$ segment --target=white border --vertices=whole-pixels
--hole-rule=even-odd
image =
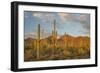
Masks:
[[[19,35],[18,38],[19,38],[18,42],[19,40],[18,45],[19,45],[18,48],[18,68],[30,68],[43,67],[58,66],[65,66],[78,65],[95,64],[95,41],[94,43],[95,39],[95,26],[94,28],[95,24],[95,10],[89,9],[73,8],[69,8],[65,7],[67,8],[58,7],[54,7],[38,6],[31,6],[23,5],[19,5],[18,10],[18,26],[19,24],[18,28],[18,32],[19,30],[18,35]],[[24,30],[24,12],[25,10],[30,11],[44,11],[48,12],[46,11],[51,12],[62,12],[77,13],[90,13],[91,17],[90,16],[91,26],[90,25],[91,31],[90,30],[91,39],[91,45],[90,43],[91,50],[90,50],[91,52],[90,57],[92,58],[88,59],[83,59],[77,60],[79,59],[75,60],[66,60],[50,61],[46,61],[30,62],[24,62],[24,34],[23,36],[24,32],[23,34]]]

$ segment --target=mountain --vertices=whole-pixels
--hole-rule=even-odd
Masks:
[[[90,38],[85,36],[78,36],[78,37],[76,37],[66,34],[59,37],[59,38],[56,38],[54,39],[53,36],[49,36],[49,37],[43,39],[40,39],[40,43],[41,45],[45,45],[46,44],[46,45],[48,44],[48,45],[53,45],[54,43],[54,42],[60,46],[65,46],[66,45],[70,47],[82,47],[83,46],[83,47],[87,47],[88,46],[88,47],[90,46]],[[25,39],[25,44],[32,44],[32,43],[36,43],[36,39],[33,39],[33,38],[27,38],[27,39]],[[55,41],[54,41],[55,40]]]

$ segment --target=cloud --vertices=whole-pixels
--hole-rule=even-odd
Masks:
[[[59,29],[61,28],[61,30],[63,26],[62,27],[62,23],[64,25],[67,25],[67,22],[74,22],[72,23],[74,24],[69,24],[72,25],[74,27],[76,23],[77,24],[78,22],[79,26],[81,25],[84,30],[82,32],[87,34],[88,33],[90,32],[90,14],[80,13],[70,13],[58,12],[60,13],[52,12],[31,12],[32,14],[30,15],[36,18],[38,18],[38,23],[43,24],[43,26],[47,27],[45,26],[50,25],[50,27],[54,26],[52,25],[54,22],[54,20],[56,20],[56,24],[57,24],[56,28]],[[44,32],[44,34],[47,36],[51,34],[49,33]],[[32,34],[32,36],[36,37],[35,36],[35,35]],[[45,37],[44,35],[43,37]],[[75,22],[75,24],[74,23]]]
[[[40,23],[44,25],[50,25],[50,27],[52,27],[54,23],[54,20],[56,20],[56,24],[57,24],[56,28],[58,28],[60,23],[61,22],[63,22],[58,20],[58,22],[57,19],[58,19],[57,16],[58,16],[57,13],[53,12],[33,12],[32,16],[33,14],[33,18],[34,17],[38,18]]]
[[[48,19],[56,17],[55,16],[53,13],[45,12],[44,13],[40,12],[33,12],[33,16],[37,17],[41,19]]]
[[[68,16],[69,19],[69,14],[67,13],[58,13],[59,17],[60,15],[61,20],[65,22]]]
[[[90,15],[89,14],[79,13],[58,13],[59,16],[63,22],[72,21],[73,22],[77,22],[81,23],[81,25],[84,29],[89,30],[90,30]]]
[[[90,15],[89,14],[87,15],[80,15],[80,21],[82,24],[83,28],[87,29],[85,30],[90,30]]]
[[[42,17],[42,14],[40,13],[34,13],[33,11],[33,16],[40,18]]]
[[[81,23],[81,24],[83,28],[88,30],[89,28],[90,30],[90,15],[89,14],[81,13],[67,13],[61,12],[57,13],[53,12],[31,12],[33,17],[34,17],[38,18],[40,23],[42,22],[43,23],[47,23],[52,24],[54,20],[54,19],[59,21],[56,21],[60,24],[64,24],[68,21],[71,22],[69,21],[73,22],[77,22]],[[29,12],[25,12],[25,16],[26,18],[31,15],[29,15],[30,13]]]
[[[70,22],[80,23],[78,24],[81,25],[83,29],[83,31],[79,31],[88,36],[90,35],[90,14],[80,13],[58,13],[59,16],[62,21],[63,22],[67,23],[67,21]],[[70,24],[70,25],[75,26],[74,24]]]

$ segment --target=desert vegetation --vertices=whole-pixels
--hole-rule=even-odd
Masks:
[[[90,58],[90,37],[84,36],[76,36],[78,37],[72,36],[71,35],[64,33],[66,34],[64,34],[58,38],[57,37],[57,30],[56,32],[55,27],[54,25],[54,30],[53,30],[51,35],[45,38],[40,39],[40,25],[38,25],[37,39],[29,37],[29,38],[24,39],[24,61],[37,61],[52,60],[59,60],[74,59],[85,59]]]

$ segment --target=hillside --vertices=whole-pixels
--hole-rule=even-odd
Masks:
[[[57,37],[50,36],[44,39],[40,39],[39,42],[39,49],[37,52],[37,46],[38,48],[37,44],[37,40],[32,38],[28,38],[23,41],[25,41],[24,46],[25,47],[24,50],[25,48],[24,55],[24,60],[27,61],[31,61],[46,60],[55,60],[70,59],[85,59],[90,57],[90,38],[88,37],[82,36],[74,37],[67,34],[60,36],[60,38],[55,38]],[[39,53],[39,59],[37,59],[37,53]]]

